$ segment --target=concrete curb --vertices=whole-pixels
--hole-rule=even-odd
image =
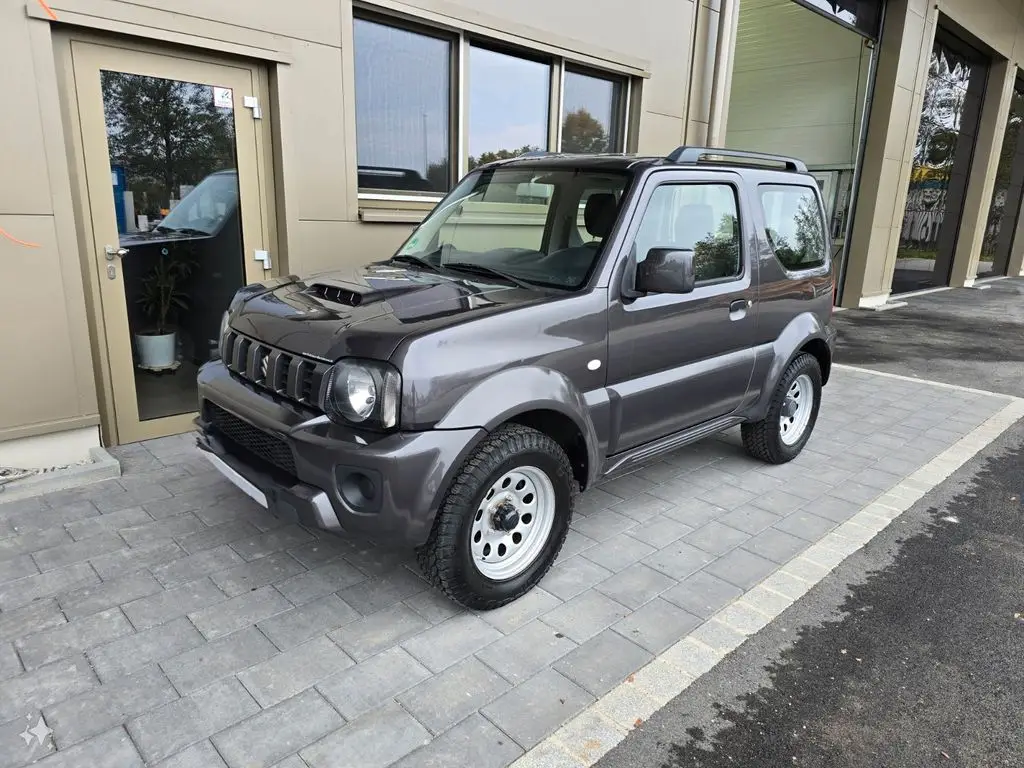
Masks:
[[[0,487],[0,505],[12,501],[20,500],[51,492],[70,489],[106,480],[119,478],[121,474],[120,462],[102,447],[90,449],[91,462],[48,473],[32,475]]]
[[[930,491],[1024,416],[1024,399],[978,390],[846,366],[836,367],[1007,399],[1009,404],[937,457],[876,498],[848,520],[717,613],[688,636],[680,640],[514,762],[512,768],[588,768],[625,738],[629,731],[638,726],[789,607],[840,564]]]

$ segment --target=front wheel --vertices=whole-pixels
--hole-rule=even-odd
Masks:
[[[811,354],[800,355],[790,363],[780,379],[772,396],[766,416],[762,421],[742,424],[741,431],[744,446],[749,454],[767,463],[782,464],[792,460],[801,452],[810,437],[817,419],[822,389],[820,364]]]
[[[568,458],[560,446],[545,434],[520,425],[508,424],[492,433],[462,467],[445,496],[427,542],[417,550],[418,561],[428,579],[455,601],[471,609],[490,610],[513,601],[533,588],[553,564],[567,535],[578,488]]]

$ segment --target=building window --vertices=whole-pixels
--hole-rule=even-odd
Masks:
[[[759,190],[766,226],[766,234],[776,256],[786,269],[792,271],[811,269],[822,266],[826,260],[824,225],[817,197],[810,188],[784,185],[760,185]]]
[[[567,69],[564,77],[561,134],[561,152],[573,153],[619,152],[623,150],[622,139],[625,88],[622,80],[585,74]]]
[[[731,186],[724,184],[663,184],[654,190],[635,240],[637,262],[643,262],[652,248],[664,248],[693,251],[695,275],[698,283],[737,278],[742,272],[739,220],[735,192]]]
[[[390,190],[408,193],[445,193],[450,187],[452,178],[451,167],[450,103],[452,47],[455,41],[363,19],[354,19],[354,36],[356,131],[358,183],[361,190]]]
[[[550,64],[518,57],[474,45],[470,47],[468,70],[469,74],[468,108],[469,126],[469,170],[480,164],[513,157],[531,151],[548,150],[551,73]]]
[[[435,200],[448,191],[454,181],[478,165],[532,151],[554,149],[570,153],[616,152],[625,150],[629,78],[598,71],[582,71],[565,59],[475,38],[466,33],[436,31],[399,21],[392,23],[375,14],[353,19],[358,190],[362,198],[390,199],[419,196]]]

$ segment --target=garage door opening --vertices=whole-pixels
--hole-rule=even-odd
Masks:
[[[801,158],[818,181],[828,214],[838,275],[844,275],[846,247],[855,199],[858,167],[862,154],[877,38],[881,21],[881,0],[743,0],[740,4],[725,142],[729,148],[756,150]]]

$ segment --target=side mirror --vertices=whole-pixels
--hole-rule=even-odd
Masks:
[[[667,248],[653,248],[648,251],[646,259],[637,265],[635,287],[639,293],[664,293],[685,294],[693,291],[695,286],[694,252],[690,250],[679,250]]]

